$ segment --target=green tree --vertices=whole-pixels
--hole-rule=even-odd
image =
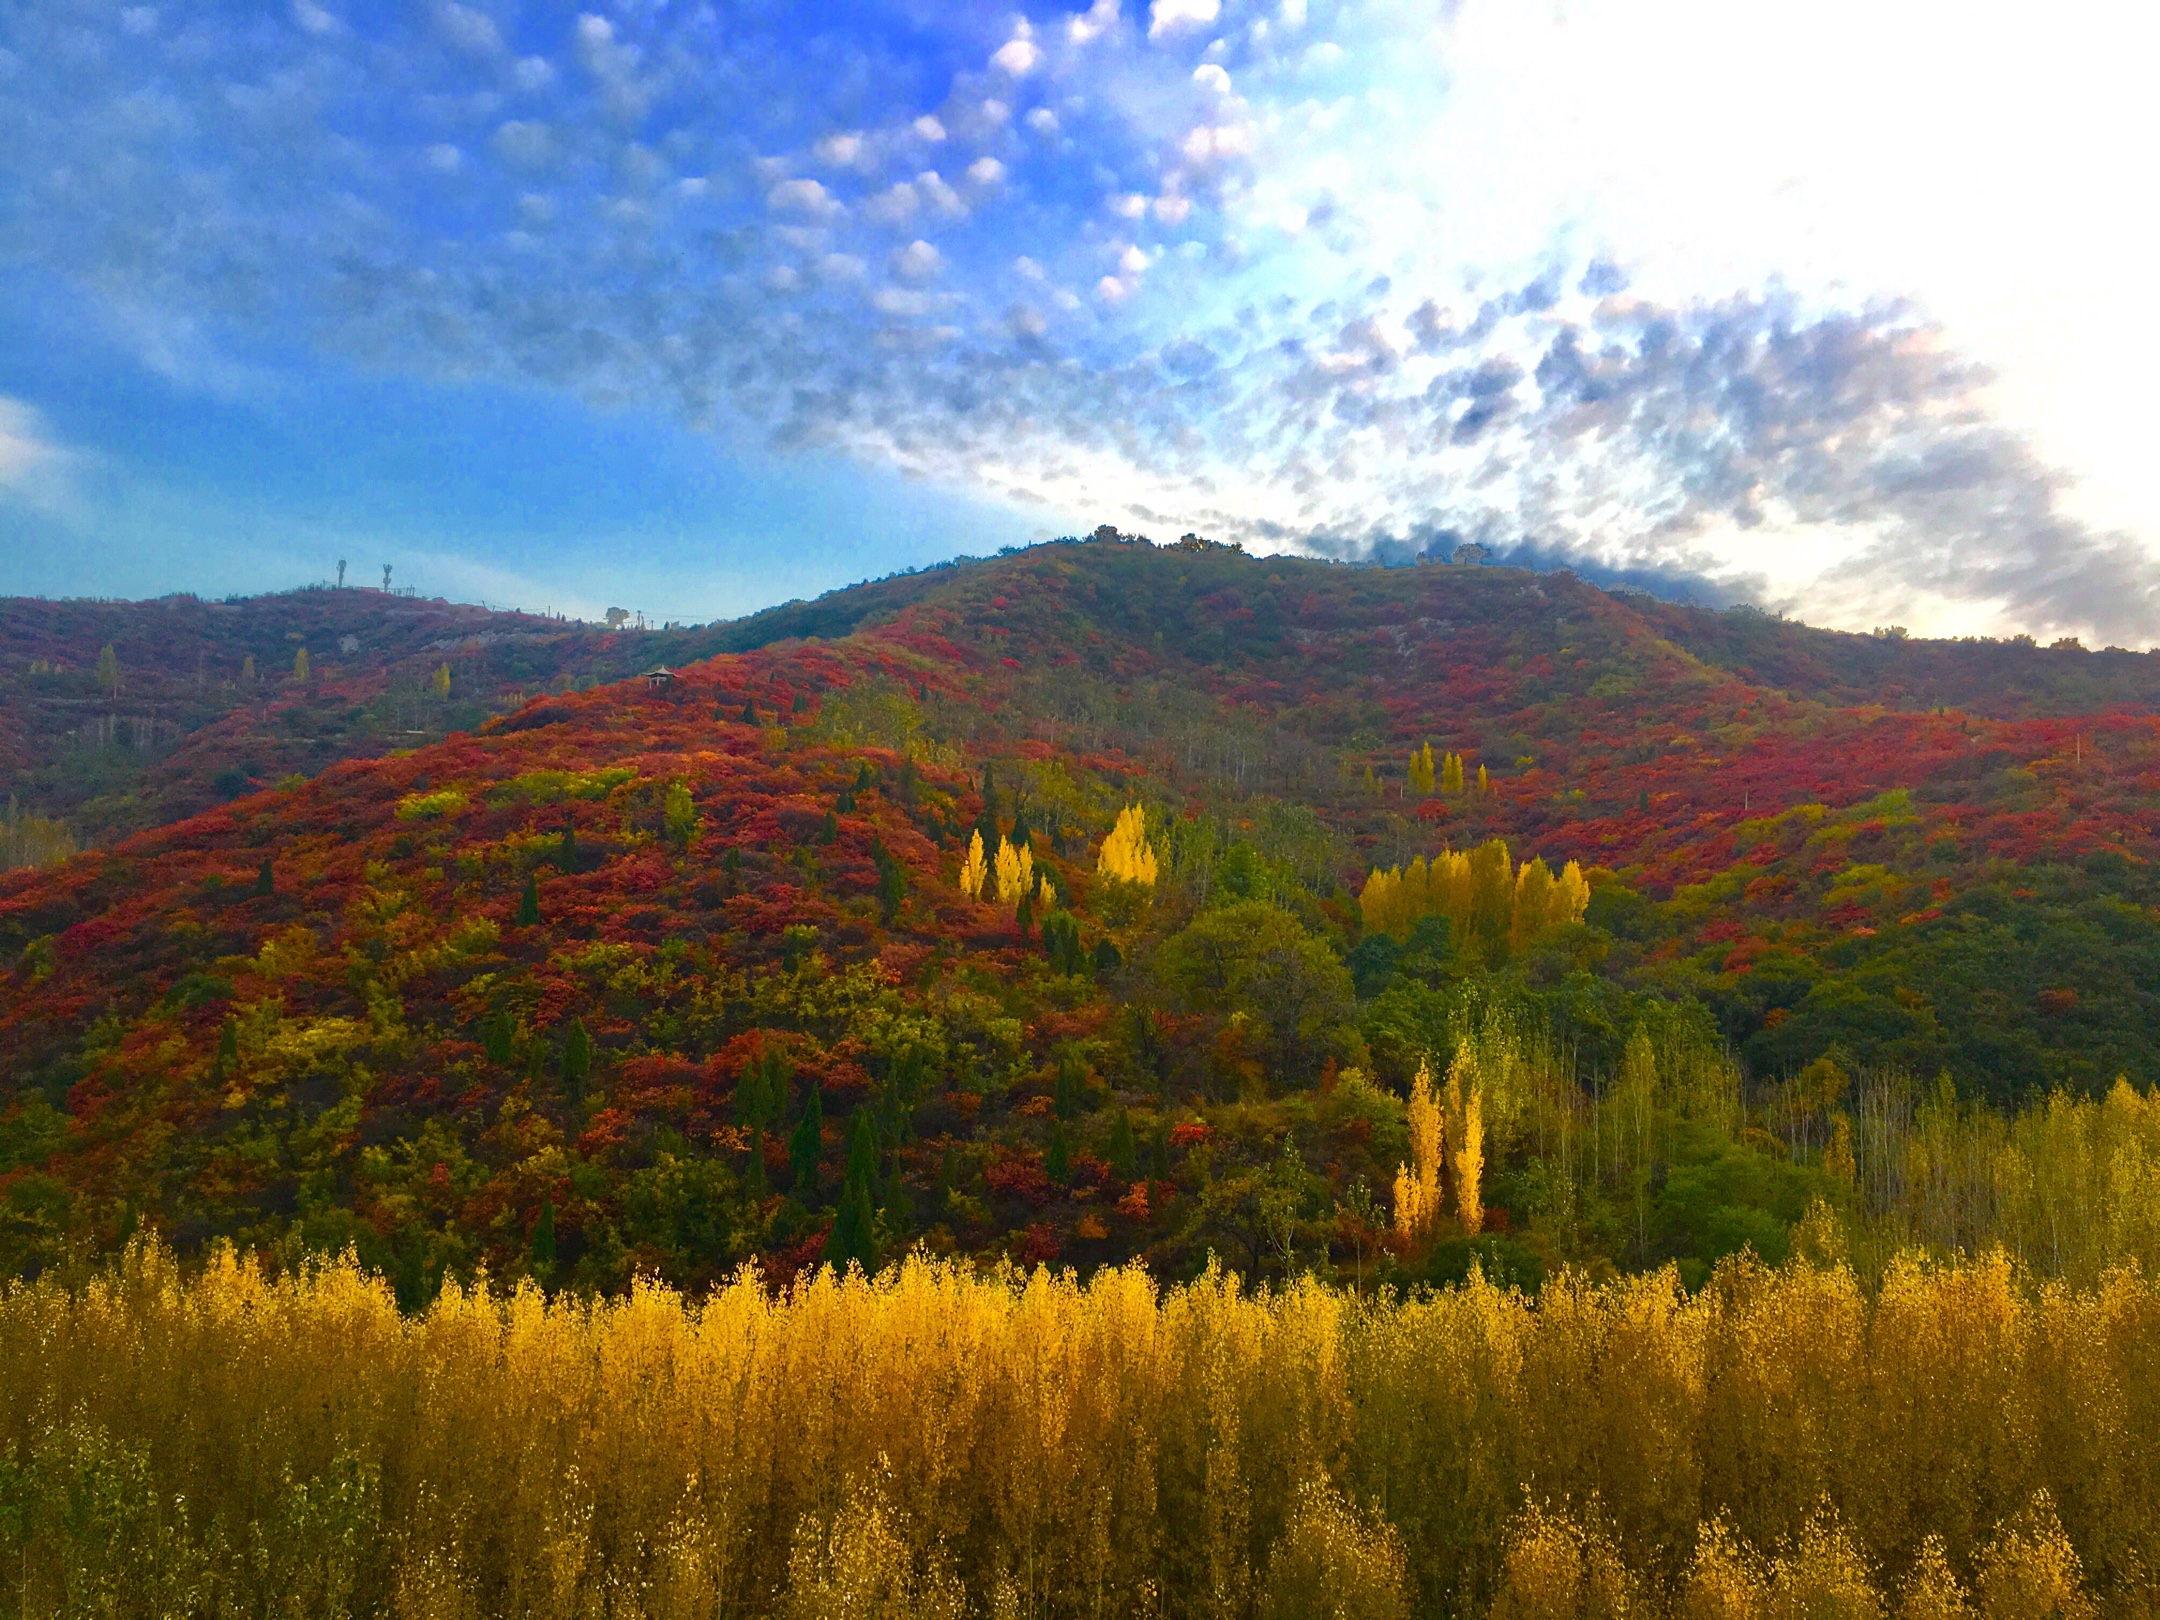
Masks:
[[[535,1272],[544,1278],[552,1272],[556,1257],[556,1219],[552,1195],[545,1197],[535,1226],[531,1244],[531,1260]]]
[[[536,874],[528,873],[522,889],[516,922],[521,926],[537,926],[541,920]]]
[[[853,1261],[867,1273],[875,1270],[878,1258],[874,1211],[879,1156],[874,1125],[867,1109],[858,1109],[853,1119],[843,1189],[835,1220],[825,1251],[827,1260],[840,1270]]]
[[[497,1065],[509,1065],[514,1053],[515,1027],[507,1008],[497,1008],[482,1025],[482,1043],[488,1058]]]
[[[819,1163],[822,1151],[823,1110],[820,1091],[814,1080],[809,1088],[803,1112],[789,1142],[791,1186],[797,1198],[807,1205],[817,1191]]]
[[[1312,936],[1294,916],[1271,903],[1248,901],[1206,912],[1160,947],[1156,963],[1159,982],[1192,1010],[1225,1014],[1243,1012],[1262,1035],[1260,1055],[1278,1079],[1309,1083],[1326,1055],[1350,1056],[1357,997],[1349,972],[1324,942]]]
[[[122,682],[122,673],[115,649],[110,642],[101,647],[95,668],[95,678],[98,685],[106,691],[109,696],[117,698]]]
[[[238,1064],[238,1021],[232,1017],[227,1017],[222,1026],[217,1050],[213,1063],[213,1076],[220,1080],[229,1079],[236,1071]]]
[[[663,810],[664,831],[667,841],[679,851],[687,851],[697,831],[701,819],[689,789],[684,782],[678,780],[671,783],[666,791]]]
[[[574,1108],[582,1101],[585,1082],[591,1068],[591,1045],[589,1033],[581,1017],[573,1017],[566,1032],[562,1056],[562,1073],[566,1098]]]
[[[1077,976],[1087,971],[1087,957],[1081,942],[1079,922],[1068,912],[1057,910],[1044,919],[1041,930],[1043,943],[1053,970],[1061,975]]]
[[[878,874],[876,894],[883,922],[889,927],[895,922],[907,892],[906,875],[900,863],[880,840],[874,840],[870,849]]]
[[[1069,1134],[1064,1120],[1060,1118],[1054,1121],[1045,1164],[1046,1174],[1053,1183],[1062,1186],[1069,1182],[1071,1171]]]
[[[1137,1148],[1128,1113],[1121,1108],[1113,1124],[1108,1146],[1109,1163],[1117,1184],[1128,1185],[1138,1178],[1138,1159]]]
[[[275,891],[273,864],[269,858],[265,858],[260,866],[256,880],[255,893],[257,897],[271,897]]]
[[[310,666],[307,652],[304,645],[295,650],[293,669],[293,678],[296,683],[304,683],[308,679]]]

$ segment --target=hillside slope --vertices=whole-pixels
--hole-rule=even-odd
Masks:
[[[2014,708],[2065,692],[2062,712],[2011,717],[1825,702],[1821,679],[1764,685],[1689,649],[1714,627],[1558,576],[1499,569],[1366,570],[1095,539],[931,571],[726,626],[606,644],[546,630],[470,650],[545,671],[666,656],[679,678],[547,691],[457,734],[245,797],[46,870],[0,877],[0,1262],[33,1266],[153,1221],[187,1249],[224,1235],[289,1254],[353,1244],[413,1298],[472,1267],[612,1287],[640,1266],[703,1282],[756,1255],[775,1273],[917,1241],[958,1252],[1197,1268],[1211,1250],[1255,1273],[1317,1263],[1363,1271],[1409,1139],[1402,1100],[1420,1063],[1476,1048],[1543,1102],[1492,1119],[1487,1224],[1385,1255],[1389,1267],[1458,1266],[1473,1239],[1491,1266],[1710,1260],[1744,1242],[1775,1248],[1811,1191],[1858,1199],[1824,1133],[1865,1095],[1910,1120],[1918,1081],[1994,1102],[2160,1080],[2159,722],[2053,651]],[[1369,871],[1490,842],[1588,871],[1582,921],[1465,914],[1387,925],[1359,905]],[[1586,1169],[1565,1144],[1647,1062],[1678,1133],[1634,1168]],[[1020,909],[960,891],[974,835],[1023,846],[1051,889]],[[1160,875],[1146,888],[1098,877],[1099,845],[1126,805],[1143,805]],[[1955,672],[1998,651],[1890,642],[1886,657]],[[1411,752],[1427,744],[1465,774],[1415,780]],[[1707,1136],[1701,1076],[1730,1091]]]

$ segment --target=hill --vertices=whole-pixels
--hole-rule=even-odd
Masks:
[[[163,822],[54,866],[0,877],[1,1260],[30,1268],[155,1224],[186,1252],[220,1236],[288,1255],[352,1245],[414,1300],[475,1269],[611,1288],[641,1268],[702,1284],[757,1256],[772,1274],[904,1247],[1093,1264],[1137,1256],[1176,1276],[1222,1254],[1248,1275],[1321,1269],[1396,1279],[1679,1260],[1692,1277],[1743,1244],[1774,1256],[1818,1195],[1864,1240],[2027,1241],[2056,1185],[2127,1119],[2107,1088],[2160,1081],[2160,917],[2152,875],[2160,779],[2152,656],[1859,637],[1610,595],[1566,574],[1432,567],[1376,571],[1101,536],[928,571],[705,629],[631,636],[328,591],[219,616],[209,606],[158,608],[222,647],[326,646],[267,703],[235,690],[149,773],[75,802],[102,827]],[[184,683],[189,639],[130,641],[100,628],[151,608],[49,634],[77,683],[86,644]],[[1104,873],[1102,843],[1129,805],[1143,810],[1152,883]],[[1011,865],[962,893],[972,839]],[[2014,1195],[1995,1187],[2009,1153],[2030,1172]],[[2056,1244],[2050,1267],[2073,1272],[2095,1251]]]

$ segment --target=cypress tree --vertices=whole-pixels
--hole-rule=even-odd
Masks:
[[[551,1194],[545,1198],[535,1227],[531,1245],[531,1259],[535,1272],[544,1275],[553,1270],[556,1256],[555,1211]]]
[[[894,922],[906,895],[907,887],[904,869],[881,840],[874,840],[870,851],[878,873],[876,893],[883,922],[889,926]]]
[[[238,1062],[237,1020],[229,1016],[223,1023],[213,1067],[213,1075],[220,1080],[229,1079],[236,1070]]]
[[[513,1055],[514,1027],[507,1009],[498,1008],[482,1025],[482,1043],[489,1060],[498,1065],[508,1065]]]
[[[521,894],[517,921],[520,926],[537,926],[541,920],[536,874],[528,873]]]
[[[1106,936],[1098,942],[1094,955],[1094,966],[1097,973],[1111,972],[1122,965],[1122,955],[1112,940]]]
[[[741,723],[755,727],[759,724],[754,699],[747,696],[741,715]]]
[[[573,825],[567,818],[561,832],[556,863],[560,872],[567,874],[575,873],[577,867],[577,852]]]
[[[859,1109],[856,1113],[850,1137],[846,1174],[848,1184],[860,1183],[875,1194],[879,1159],[875,1129],[868,1109]]]
[[[1129,1184],[1137,1178],[1137,1147],[1127,1112],[1121,1108],[1112,1129],[1108,1148],[1110,1165],[1118,1184]]]
[[[827,1241],[825,1258],[837,1271],[844,1271],[851,1262],[860,1266],[866,1275],[874,1270],[876,1262],[872,1209],[867,1190],[862,1184],[851,1179],[844,1188],[833,1227]]]
[[[748,1200],[754,1203],[762,1203],[768,1195],[765,1155],[765,1132],[762,1125],[752,1127],[750,1134],[749,1158],[744,1177],[744,1191]]]
[[[1059,1119],[1070,1119],[1078,1110],[1084,1086],[1084,1073],[1076,1057],[1068,1051],[1060,1057],[1054,1093],[1054,1112]]]
[[[584,1085],[591,1063],[591,1046],[589,1034],[581,1018],[573,1017],[566,1033],[562,1057],[562,1073],[566,1098],[574,1108],[582,1101]]]
[[[1070,1148],[1067,1130],[1063,1119],[1058,1119],[1054,1124],[1045,1164],[1046,1173],[1052,1182],[1062,1186],[1070,1179]]]
[[[259,868],[254,893],[259,897],[271,897],[275,891],[274,875],[272,861],[265,857]]]
[[[822,1150],[822,1103],[819,1089],[813,1081],[809,1089],[804,1111],[790,1139],[789,1146],[791,1185],[795,1196],[807,1204],[817,1190],[819,1162]]]

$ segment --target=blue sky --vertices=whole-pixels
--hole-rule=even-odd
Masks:
[[[2160,481],[2151,462],[2148,196],[2157,135],[2137,73],[2154,26],[2117,8],[1811,4],[1126,0],[1071,7],[294,0],[290,5],[0,0],[0,591],[113,595],[274,588],[353,568],[458,597],[592,614],[617,602],[658,619],[720,616],[937,558],[1114,522],[1168,539],[1191,528],[1258,548],[1355,557],[1477,538],[1776,604],[1822,623],[2160,640]]]

